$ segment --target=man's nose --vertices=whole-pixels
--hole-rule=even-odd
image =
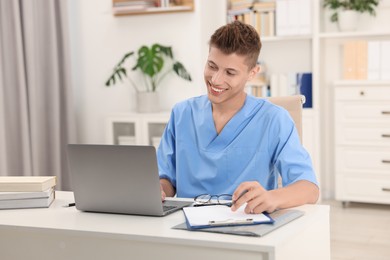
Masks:
[[[223,82],[223,76],[221,72],[219,70],[217,73],[216,71],[213,75],[211,81],[212,79],[212,84],[215,85],[221,85]]]

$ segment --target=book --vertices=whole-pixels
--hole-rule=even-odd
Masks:
[[[273,223],[273,219],[266,214],[246,214],[244,211],[246,204],[244,204],[235,212],[231,211],[231,208],[224,205],[219,205],[196,207],[187,207],[183,209],[185,216],[188,229],[198,229],[214,227],[221,226],[228,226],[251,225],[269,223]]]
[[[311,108],[313,107],[312,88],[312,73],[310,72],[306,73],[298,73],[297,76],[298,85],[300,93],[301,94],[305,96],[305,103],[303,104],[303,108]]]
[[[380,63],[381,57],[381,42],[379,41],[369,41],[368,44],[368,59],[367,64],[368,62],[367,68],[368,72],[367,73],[367,79],[370,80],[380,80],[381,62]]]
[[[51,191],[45,196],[47,197],[35,198],[11,199],[4,200],[0,200],[0,209],[12,209],[33,208],[46,208],[50,206],[54,200],[55,198],[55,191],[52,189],[48,189]]]
[[[54,188],[52,187],[44,191],[23,192],[0,192],[0,201],[6,200],[25,199],[42,198],[49,197],[49,196],[54,190]]]
[[[25,192],[32,191],[44,191],[56,185],[56,176],[0,176],[0,192],[11,191],[21,191]]]

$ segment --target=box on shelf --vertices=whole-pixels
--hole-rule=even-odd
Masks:
[[[118,141],[119,145],[135,145],[136,143],[135,136],[129,136],[125,135],[127,136],[118,136]]]

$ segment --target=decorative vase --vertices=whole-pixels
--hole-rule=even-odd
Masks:
[[[149,113],[158,112],[159,110],[159,103],[158,94],[155,92],[138,92],[137,95],[137,109],[139,113]]]
[[[339,30],[342,31],[352,31],[356,30],[358,22],[359,17],[359,13],[355,11],[351,10],[343,10],[338,12],[338,22]]]

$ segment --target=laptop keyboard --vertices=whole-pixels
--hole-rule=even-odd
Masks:
[[[164,213],[166,211],[168,211],[172,209],[176,208],[176,206],[171,206],[163,205],[163,209]]]

